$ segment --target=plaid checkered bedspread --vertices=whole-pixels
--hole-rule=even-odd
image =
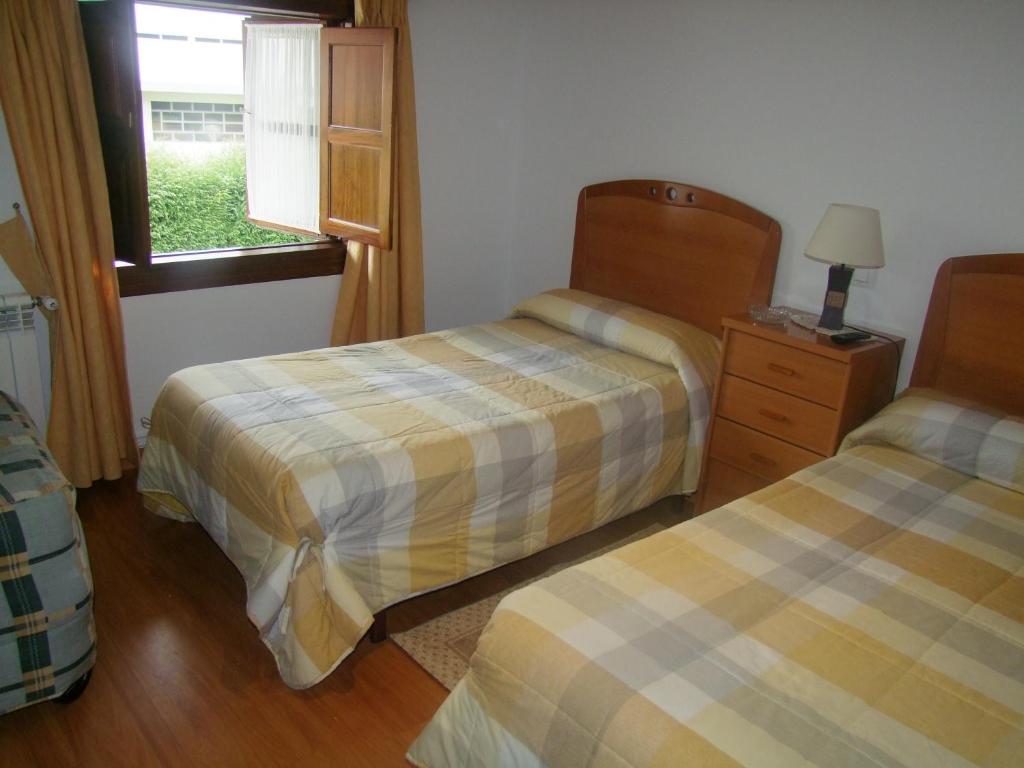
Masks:
[[[1021,423],[913,393],[849,437],[845,451],[746,498],[515,592],[501,603],[481,639],[466,675],[410,750],[410,760],[421,766],[517,765],[628,766],[725,765],[1020,766],[1024,750],[1024,498],[1017,485],[1024,476],[1024,430]]]
[[[0,583],[4,593],[0,603],[0,713],[59,695],[93,666],[95,655],[95,633],[92,610],[92,584],[84,540],[75,508],[75,492],[57,468],[50,453],[40,441],[30,419],[18,403],[0,391]]]
[[[514,319],[393,341],[196,367],[171,376],[157,399],[138,483],[150,506],[167,515],[198,519],[245,576],[249,611],[287,684],[304,688],[321,680],[349,653],[371,623],[373,613],[393,603],[530,554],[640,508],[664,496],[693,488],[701,450],[694,426],[701,432],[718,353],[718,340],[684,323],[577,292],[554,292],[522,304]]]

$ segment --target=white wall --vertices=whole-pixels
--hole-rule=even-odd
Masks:
[[[906,0],[896,3],[874,0],[648,0],[639,4],[608,0],[523,1],[509,20],[503,1],[489,0],[463,23],[461,4],[444,0],[415,0],[414,39],[417,56],[426,48],[460,51],[468,45],[506,55],[509,40],[521,41],[524,67],[519,89],[500,79],[488,94],[492,71],[472,58],[456,84],[433,83],[436,112],[421,111],[421,135],[429,138],[442,111],[453,125],[467,114],[476,128],[488,127],[476,110],[490,110],[494,98],[523,98],[511,108],[519,134],[510,143],[507,131],[470,138],[475,156],[487,156],[489,146],[514,171],[514,202],[507,260],[510,273],[502,309],[541,289],[568,284],[575,197],[582,185],[611,178],[648,177],[693,182],[742,199],[780,220],[784,235],[774,299],[818,310],[824,291],[826,268],[801,254],[828,202],[854,202],[881,209],[887,262],[872,288],[853,287],[847,317],[908,335],[904,380],[912,360],[934,272],[944,258],[961,254],[1024,249],[1020,218],[1024,203],[1024,4],[1017,0]],[[454,231],[465,224],[456,200],[447,199],[444,210],[426,206],[438,173],[425,154],[425,212],[432,230]],[[505,199],[473,198],[468,205],[508,217]],[[462,157],[462,169],[475,193],[483,180]],[[475,20],[498,15],[510,25],[499,32]],[[426,61],[416,59],[420,78],[432,78]],[[461,322],[461,308],[453,306],[443,317]],[[428,292],[428,312],[432,301],[456,296]],[[458,191],[457,184],[439,185],[447,195]],[[480,98],[459,99],[464,90]],[[486,227],[470,229],[482,239]]]
[[[422,199],[426,324],[432,330],[498,318],[506,311],[511,248],[517,233],[514,212],[514,196],[521,152],[520,147],[525,25],[518,4],[472,0],[413,0],[409,5],[415,72]]]

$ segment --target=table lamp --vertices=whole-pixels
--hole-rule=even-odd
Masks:
[[[881,235],[879,210],[856,205],[832,203],[828,206],[805,250],[805,256],[818,261],[830,264],[827,290],[818,328],[837,332],[843,329],[843,315],[854,268],[878,268],[884,266],[884,255]]]

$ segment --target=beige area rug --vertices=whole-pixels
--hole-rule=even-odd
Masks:
[[[575,560],[553,566],[540,575],[484,599],[442,615],[404,632],[394,633],[390,637],[422,667],[448,690],[452,690],[468,669],[468,662],[474,651],[481,633],[501,599],[514,590],[571,566],[666,529],[662,524],[655,524]]]

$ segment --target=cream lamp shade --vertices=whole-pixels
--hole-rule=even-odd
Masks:
[[[855,268],[879,268],[885,265],[880,225],[880,215],[877,209],[847,204],[830,204],[812,236],[805,250],[805,255],[811,259],[830,264],[841,264]]]

